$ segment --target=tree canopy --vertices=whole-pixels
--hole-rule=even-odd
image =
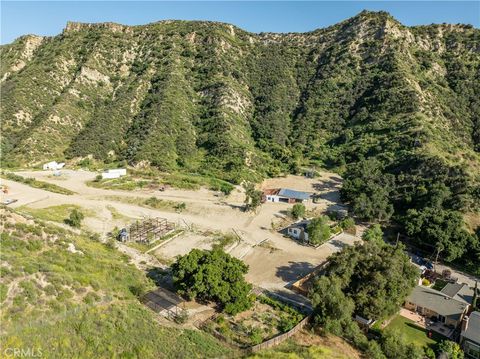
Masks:
[[[470,245],[472,245],[476,240],[473,235],[469,234],[465,228],[463,217],[459,212],[453,211],[443,210],[439,208],[428,207],[420,211],[413,209],[408,210],[404,220],[406,233],[420,245],[429,246],[435,251],[442,253],[445,260],[452,261],[462,256]]]
[[[331,232],[330,227],[328,224],[328,217],[324,216],[320,216],[311,220],[307,227],[307,231],[309,239],[310,244],[315,245],[319,245],[323,243],[329,239]]]
[[[262,199],[262,191],[258,190],[255,188],[255,184],[251,182],[246,182],[242,185],[245,191],[245,210],[248,211],[253,211],[259,207],[261,203]]]
[[[449,359],[463,359],[464,357],[464,353],[458,344],[452,341],[448,340],[444,340],[439,344],[437,349],[439,353],[446,353]]]
[[[234,314],[248,309],[251,305],[251,300],[249,296],[251,285],[245,281],[244,276],[248,270],[248,266],[238,259],[234,258],[219,248],[210,251],[206,250],[194,249],[189,253],[183,256],[180,256],[172,266],[172,271],[174,284],[179,294],[184,295],[191,299],[197,298],[201,300],[213,301],[219,304],[227,313]]]
[[[363,245],[357,244],[332,255],[329,259],[329,263],[323,276],[319,277],[315,283],[311,292],[312,302],[321,320],[328,317],[337,318],[339,313],[327,308],[338,306],[344,311],[343,317],[351,317],[355,314],[374,320],[394,314],[403,303],[404,299],[414,287],[418,274],[416,268],[410,263],[402,245],[396,247],[370,240]],[[332,295],[335,300],[332,304]]]
[[[383,244],[384,243],[383,236],[383,232],[380,225],[378,224],[374,224],[363,233],[362,238],[364,241],[369,242],[375,242],[379,244]]]
[[[291,210],[291,214],[294,219],[297,219],[303,217],[305,214],[306,209],[304,204],[300,203],[295,203],[297,204],[294,204]]]

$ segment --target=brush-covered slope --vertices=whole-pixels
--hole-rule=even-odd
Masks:
[[[3,348],[21,348],[32,351],[28,356],[54,358],[216,358],[233,355],[232,351],[211,336],[202,332],[160,326],[155,313],[143,306],[135,296],[154,285],[121,254],[115,249],[90,238],[84,234],[79,234],[37,221],[30,220],[12,211],[0,209],[1,276],[0,281],[0,316],[1,324],[0,339]],[[15,357],[13,350],[5,350],[3,357]]]
[[[141,26],[69,23],[62,34],[54,37],[25,36],[1,48],[3,158],[5,163],[33,165],[51,158],[74,158],[92,155],[101,160],[125,159],[132,163],[147,163],[168,171],[180,169],[205,172],[235,181],[253,175],[271,175],[292,170],[309,161],[340,166],[367,156],[397,157],[399,151],[433,154],[451,163],[465,163],[471,173],[479,169],[479,78],[480,31],[464,25],[435,25],[411,28],[405,27],[385,13],[363,12],[357,16],[332,27],[302,34],[252,34],[227,24],[207,22],[167,21]]]

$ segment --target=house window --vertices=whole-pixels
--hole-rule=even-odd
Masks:
[[[480,359],[480,346],[476,345],[469,341],[467,341],[466,340],[464,350],[465,348],[465,353],[467,354],[467,358],[471,358]]]
[[[445,323],[446,322],[446,318],[444,316],[440,315],[439,314],[438,319],[441,323]]]

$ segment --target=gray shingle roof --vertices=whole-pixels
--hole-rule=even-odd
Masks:
[[[299,222],[297,222],[292,224],[289,228],[299,228],[305,230],[307,229],[308,225],[310,222],[310,220],[303,220]]]
[[[451,297],[454,297],[462,287],[464,285],[460,283],[447,283],[444,288],[441,289],[441,292]]]
[[[473,300],[473,291],[467,284],[461,283],[449,283],[440,291],[443,293],[455,299],[463,302],[469,304],[471,304]]]
[[[476,311],[474,311],[469,315],[467,330],[464,332],[462,332],[462,336],[478,344],[480,344],[480,312]]]
[[[458,320],[467,307],[468,304],[450,297],[444,293],[424,286],[416,286],[413,291],[406,300],[417,305],[431,310],[443,316]]]
[[[278,194],[280,196],[281,196],[289,198],[304,200],[306,200],[310,198],[310,194],[306,192],[299,191],[288,189],[281,188]]]

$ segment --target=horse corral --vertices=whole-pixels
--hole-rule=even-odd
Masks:
[[[138,221],[125,228],[122,229],[119,234],[119,239],[124,242],[132,241],[141,243],[148,244],[152,243],[160,239],[171,232],[175,229],[175,225],[173,222],[169,222],[166,218],[158,218],[149,218],[142,221]]]

